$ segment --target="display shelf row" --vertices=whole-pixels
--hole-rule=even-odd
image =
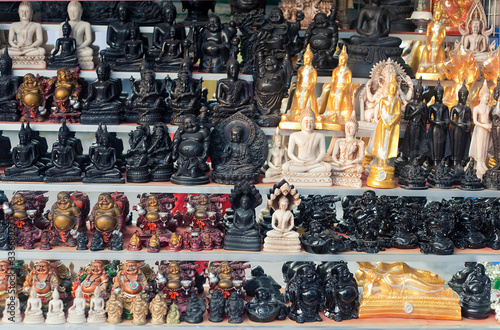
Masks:
[[[78,250],[73,247],[55,247],[51,250],[24,250],[20,247],[15,250],[7,251],[0,251],[0,260],[6,260],[14,255],[17,260],[37,260],[57,258],[63,260],[82,260],[87,261],[96,259],[103,260],[119,260],[128,259],[149,261],[168,260],[200,260],[209,261],[238,260],[252,262],[316,261],[337,261],[342,260],[348,262],[397,262],[401,261],[408,262],[440,263],[489,262],[500,262],[500,252],[489,248],[457,250],[451,255],[428,255],[421,253],[419,249],[400,249],[392,248],[376,253],[364,253],[352,251],[335,254],[311,254],[306,252],[294,253],[273,253],[261,251],[259,252],[216,250],[194,252],[188,251],[171,252],[164,248],[158,253],[148,253],[145,248],[141,251],[118,251],[106,250],[102,251]]]

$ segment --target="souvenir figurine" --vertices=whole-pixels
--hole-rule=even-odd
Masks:
[[[313,219],[309,224],[309,228],[302,235],[300,240],[305,250],[310,253],[320,254],[329,253],[336,253],[345,251],[350,248],[350,242],[346,240],[346,238],[336,233],[324,224],[319,214],[314,214]]]
[[[232,292],[226,301],[225,306],[225,311],[229,318],[229,323],[242,323],[243,321],[242,315],[244,314],[245,310],[244,305],[244,301],[237,292]]]
[[[239,64],[236,59],[230,58],[227,63],[227,78],[217,81],[216,94],[217,104],[213,107],[214,125],[222,120],[227,118],[236,113],[240,113],[252,118],[254,115],[255,107],[252,103],[249,84],[246,80],[238,79],[239,71]]]
[[[123,314],[125,318],[132,319],[132,302],[135,297],[150,289],[145,275],[140,268],[138,263],[135,261],[126,261],[123,266],[123,269],[119,271],[113,281],[113,293],[123,293],[123,305],[124,310]]]
[[[92,164],[87,167],[85,173],[83,180],[84,183],[124,183],[125,181],[116,165],[116,150],[110,144],[110,136],[105,125],[104,130],[100,124],[95,134],[96,138],[96,145],[91,145],[89,149],[89,154]]]
[[[118,233],[125,229],[125,217],[128,212],[128,201],[123,194],[115,193],[111,194],[107,193],[101,193],[88,218],[91,225],[90,227],[92,232],[100,232],[103,238],[102,245],[103,249],[106,246],[113,247],[112,238],[115,235],[122,236]],[[101,243],[96,245],[101,246]]]
[[[367,180],[367,185],[372,187],[383,188],[395,188],[394,173],[394,167],[387,165],[387,160],[396,157],[398,148],[401,110],[401,102],[397,95],[397,91],[398,87],[396,79],[396,75],[393,75],[391,82],[388,87],[388,96],[380,100],[379,111],[378,109],[380,119],[375,132],[373,143],[372,155],[378,158],[378,164],[371,167],[370,174]]]
[[[126,57],[127,53],[125,51],[126,42],[131,40],[132,35],[139,36],[140,34],[138,24],[129,18],[130,10],[128,4],[125,2],[120,2],[116,8],[117,16],[117,20],[108,26],[107,35],[107,40],[108,48],[100,51],[102,58],[102,60],[110,65],[112,69],[119,67],[119,69],[127,71],[134,71],[139,67],[130,66]],[[118,60],[122,61],[124,65],[118,66]]]
[[[81,181],[82,177],[80,168],[76,161],[76,156],[75,149],[69,145],[70,132],[64,119],[63,119],[61,128],[59,130],[58,137],[58,141],[53,144],[51,155],[51,162],[47,165],[47,169],[45,172],[45,182],[64,182]]]
[[[472,115],[472,120],[474,124],[474,127],[470,144],[469,157],[472,157],[475,161],[478,178],[482,178],[484,174],[488,169],[486,165],[486,161],[488,157],[488,152],[490,148],[491,134],[492,125],[490,117],[490,91],[485,80],[479,94],[480,100],[480,104],[473,108]]]
[[[391,30],[391,22],[390,20],[391,14],[387,9],[380,6],[382,0],[370,0],[369,5],[360,10],[358,16],[356,29],[357,35],[351,36],[347,45],[347,50],[349,55],[348,66],[352,71],[354,77],[368,77],[373,65],[378,62],[389,58],[402,65],[407,74],[412,78],[414,77],[412,69],[404,62],[401,56],[402,50],[399,46],[402,41],[400,38],[388,36]]]
[[[259,287],[255,292],[255,297],[245,305],[245,309],[249,319],[254,322],[271,322],[277,319],[281,320],[285,319],[288,312],[288,307],[285,305],[274,296],[267,287]]]
[[[9,282],[14,281],[15,283],[15,289],[18,290],[19,286],[19,281],[22,281],[22,278],[16,273],[14,268],[9,261],[5,260],[0,260],[0,292],[2,293],[2,297],[0,299],[0,308],[5,309],[5,304],[10,295],[9,290],[14,287],[9,284]],[[11,290],[11,293],[14,293],[13,290]]]
[[[151,313],[152,318],[151,323],[154,324],[165,324],[165,317],[167,313],[167,308],[168,310],[167,304],[161,294],[158,293],[149,304],[149,309]]]
[[[493,105],[490,110],[489,115],[492,127],[490,131],[492,144],[492,154],[495,161],[495,166],[487,171],[484,177],[484,183],[487,189],[500,189],[500,173],[498,170],[500,167],[500,102],[498,102],[500,91],[500,78],[497,79],[497,84],[493,91],[493,98],[496,102],[496,105]]]
[[[423,48],[418,70],[416,74],[417,79],[421,78],[428,80],[433,80],[444,79],[443,69],[445,58],[445,52],[443,44],[446,36],[446,25],[442,16],[443,9],[439,6],[433,13],[433,20],[427,25],[426,40],[426,44]]]
[[[23,319],[20,308],[21,306],[19,299],[16,295],[16,289],[10,289],[8,294],[7,301],[8,308],[4,309],[3,313],[2,322],[8,324],[20,323]]]
[[[332,82],[323,85],[322,93],[319,100],[319,106],[321,114],[321,129],[338,130],[352,117],[353,109],[353,101],[351,93],[352,72],[347,66],[347,58],[348,58],[344,45],[338,59],[338,65],[332,72]]]
[[[187,53],[187,50],[185,49],[187,42],[182,39],[177,39],[179,36],[179,31],[175,26],[171,25],[168,30],[164,37],[162,37],[162,43],[160,46],[161,51],[159,53],[154,49],[150,50],[149,54],[154,52],[155,50],[158,55],[155,59],[155,71],[161,71],[174,72],[178,70],[183,60]],[[183,36],[185,37],[184,27],[182,27]],[[163,25],[167,25],[166,23]]]
[[[338,37],[338,25],[336,22],[337,9],[334,7],[331,8],[330,16],[322,12],[315,14],[313,21],[307,28],[304,39],[304,45],[311,45],[311,50],[313,54],[312,64],[320,73],[328,73],[337,66],[338,60],[334,56],[337,47]],[[306,24],[303,20],[301,24],[305,25]],[[304,48],[303,53],[307,50]]]
[[[471,133],[470,132],[472,119],[472,115],[470,107],[467,104],[468,90],[464,83],[458,94],[459,100],[458,104],[451,108],[450,115],[450,120],[451,126],[450,130],[451,144],[451,158],[453,162],[453,181],[455,184],[460,183],[464,176],[464,170],[461,162],[468,156],[468,147],[470,144]]]
[[[434,90],[435,103],[429,106],[428,113],[429,117],[428,120],[430,124],[428,132],[430,143],[431,153],[431,159],[433,162],[433,168],[435,169],[440,165],[441,161],[445,156],[445,148],[447,143],[449,143],[448,137],[449,117],[449,109],[443,102],[443,97],[444,89],[441,85],[438,78],[438,83]]]
[[[173,171],[172,157],[171,153],[173,148],[167,126],[162,122],[155,123],[153,128],[149,147],[147,151],[150,164],[149,173],[149,177],[150,181],[158,182],[169,181]]]
[[[121,82],[112,80],[110,78],[110,67],[107,63],[101,62],[96,67],[97,80],[89,84],[88,89],[88,96],[84,103],[80,120],[82,124],[101,124],[118,125],[121,121],[123,104],[119,99],[121,91]]]
[[[340,262],[331,269],[325,280],[325,285],[326,301],[324,314],[325,316],[338,322],[340,321],[353,319],[358,317],[359,301],[358,286],[353,275],[349,270],[346,263]]]
[[[9,55],[7,46],[5,46],[5,50],[0,58],[0,120],[5,121],[19,121],[19,114],[17,108],[17,103],[15,99],[19,83],[18,82],[18,78],[12,75],[12,59]]]
[[[464,173],[464,175],[460,182],[460,189],[465,190],[483,190],[483,184],[482,180],[478,177],[476,168],[476,161],[472,158],[467,159],[469,160],[465,160],[466,167]]]
[[[26,122],[30,120],[38,121],[39,122],[44,120],[43,116],[47,113],[45,106],[44,89],[42,85],[44,78],[39,76],[35,77],[33,74],[29,73],[24,76],[22,83],[17,90],[16,97],[18,104],[19,111],[21,112],[21,121]]]
[[[345,124],[345,138],[338,138],[333,145],[333,149],[330,146],[324,159],[324,160],[330,162],[332,169],[332,181],[333,185],[339,185],[343,186],[356,187],[360,188],[362,186],[361,177],[363,170],[361,165],[365,156],[365,143],[360,139],[356,139],[356,134],[358,130],[359,126],[358,122],[354,116],[352,116]]]
[[[66,321],[63,302],[59,298],[59,292],[57,288],[56,288],[53,293],[50,301],[48,305],[48,311],[46,317],[45,323],[50,324],[64,324]]]
[[[229,2],[231,9],[231,15],[235,15],[238,17],[247,17],[244,15],[255,11],[263,14],[265,11],[266,1],[260,0],[244,1],[238,0],[231,0]]]
[[[467,279],[470,274],[475,271],[477,264],[477,262],[465,262],[464,264],[464,268],[453,274],[452,278],[447,284],[456,292],[460,295],[463,293],[463,285]]]
[[[322,282],[317,273],[314,266],[309,264],[304,264],[299,267],[294,275],[287,284],[285,295],[291,302],[291,308],[288,317],[298,323],[321,321],[322,320],[319,314],[320,307],[324,304],[325,293]]]
[[[52,113],[49,118],[49,122],[59,122],[63,119],[70,123],[78,122],[81,114],[79,110],[81,106],[80,97],[82,88],[79,82],[79,72],[77,69],[75,73],[64,67],[57,70],[57,78],[53,78],[47,81],[47,87],[45,90],[45,98],[51,97],[53,100],[53,104],[51,108]]]
[[[312,61],[313,55],[310,49],[310,45],[308,45],[303,57],[304,62],[297,72],[297,80],[296,87],[291,106],[287,114],[282,115],[281,121],[279,125],[280,129],[300,129],[301,125],[300,120],[304,111],[309,108],[314,112],[315,118],[319,116],[316,92],[315,93],[315,88],[317,77],[317,71],[312,65]]]
[[[175,21],[177,14],[176,8],[170,1],[164,4],[162,11],[162,22],[156,25],[155,26],[153,32],[153,43],[152,47],[148,52],[148,56],[152,58],[164,58],[159,54],[165,51],[167,58],[172,59],[172,51],[176,52],[182,50],[182,43],[186,37],[185,29],[183,25]],[[156,71],[162,71],[173,72],[170,70],[165,70],[165,68],[159,68],[158,66]],[[165,61],[161,60],[166,65],[174,64],[169,61]],[[178,47],[177,51],[174,48],[170,48],[171,46]],[[184,54],[180,51],[181,59]],[[171,43],[175,42],[176,46]],[[165,47],[169,47],[166,50]],[[176,65],[177,69],[178,65]]]
[[[137,229],[132,235],[129,241],[127,249],[129,251],[139,251],[142,249],[140,237],[139,239],[139,232]]]
[[[270,206],[274,211],[272,215],[272,230],[268,231],[264,240],[263,250],[267,252],[300,252],[301,248],[300,244],[299,235],[294,229],[294,217],[291,210],[299,205],[301,201],[300,196],[294,187],[283,180],[278,184],[273,186],[269,193],[268,197]]]
[[[332,186],[331,171],[332,167],[330,164],[323,161],[326,154],[325,139],[321,133],[314,133],[316,113],[308,107],[300,113],[300,127],[301,131],[292,133],[289,138],[288,149],[288,156],[289,160],[283,164],[283,176],[286,181],[292,184],[302,186]]]
[[[149,182],[149,171],[148,164],[149,162],[147,153],[149,146],[150,133],[148,125],[137,125],[135,130],[129,132],[129,142],[130,148],[127,152],[126,156],[127,166],[127,182],[144,183]]]
[[[148,252],[153,253],[155,253],[159,252],[160,248],[160,241],[159,237],[157,233],[154,233],[149,239],[147,244],[148,248]]]
[[[88,248],[88,244],[89,242],[88,237],[86,232],[78,232],[76,240],[77,244],[77,250],[87,250]]]
[[[20,21],[10,24],[9,34],[9,52],[13,61],[13,68],[46,69],[45,56],[45,50],[42,46],[44,42],[42,26],[40,23],[32,22],[33,10],[31,3],[28,1],[20,3],[18,11]]]
[[[206,162],[208,156],[208,152],[210,144],[210,133],[208,129],[200,126],[199,119],[193,115],[185,115],[181,126],[177,130],[173,138],[172,161],[176,161],[178,165],[176,173],[171,176],[171,182],[175,184],[190,185],[206,184],[211,181],[205,173],[209,168]]]
[[[29,297],[27,301],[26,308],[24,315],[24,323],[29,324],[37,324],[44,323],[45,319],[42,310],[42,301],[37,295],[35,287],[31,287],[29,293]]]
[[[11,223],[4,219],[0,219],[0,250],[13,250],[16,242],[11,242],[11,236],[14,231],[11,227]]]
[[[61,283],[61,279],[57,272],[56,267],[49,262],[50,261],[42,260],[37,263],[32,271],[27,275],[25,280],[23,284],[23,291],[26,293],[30,292],[30,297],[34,287],[35,291],[34,293],[37,297],[41,297],[44,308],[48,304],[55,290],[59,290]]]
[[[222,293],[222,291],[214,291],[212,295],[209,299],[208,306],[209,314],[209,321],[212,322],[222,322],[226,314],[225,309],[226,300],[225,299]]]
[[[108,317],[107,322],[113,324],[117,324],[121,323],[122,319],[123,307],[123,301],[119,295],[115,293],[112,293],[109,299],[106,303],[106,309],[107,315]]]
[[[83,296],[82,287],[78,287],[75,292],[75,297],[73,300],[73,304],[68,310],[68,315],[67,322],[73,324],[81,324],[86,322],[85,310],[86,306],[86,302]]]
[[[191,0],[182,3],[182,10],[183,12],[187,10],[188,13],[183,23],[193,23],[198,24],[206,22],[209,20],[208,13],[210,9],[213,13],[215,8],[216,0],[201,1],[197,0]]]
[[[166,319],[166,323],[169,324],[178,324],[180,321],[180,315],[178,306],[177,306],[174,301],[170,306]]]
[[[212,181],[224,184],[235,184],[242,181],[247,181],[251,183],[256,182],[260,173],[259,170],[267,159],[268,147],[265,135],[260,127],[253,121],[244,115],[237,113],[218,123],[212,133],[211,145],[212,175]]]
[[[255,218],[255,208],[262,204],[262,197],[254,185],[250,185],[247,181],[242,181],[237,183],[231,191],[230,198],[231,206],[234,211],[234,216],[233,221],[230,227],[226,232],[226,236],[224,242],[224,249],[231,250],[261,251],[261,239]]]
[[[195,293],[190,296],[188,304],[186,311],[186,315],[183,318],[183,320],[189,323],[201,323],[203,320],[203,314],[205,313],[206,307],[205,297],[198,298]]]
[[[77,48],[76,39],[70,36],[72,28],[67,19],[61,27],[62,36],[56,40],[54,49],[51,55],[47,58],[50,62],[47,68],[50,69],[68,68],[75,69],[78,65],[78,58],[75,53]]]
[[[279,133],[279,129],[277,126],[275,135],[273,137],[273,146],[269,149],[267,158],[266,162],[267,168],[265,172],[265,176],[262,181],[265,183],[275,182],[279,182],[283,179],[282,168],[283,164],[288,160],[286,148],[282,144],[282,138]]]
[[[427,206],[427,213],[424,217],[423,230],[421,237],[419,241],[421,252],[426,253],[431,253],[439,255],[449,255],[454,253],[454,244],[450,237],[455,225],[453,216],[450,214],[449,209],[445,208],[440,202],[434,201]]]
[[[490,278],[486,275],[484,265],[480,264],[477,264],[472,272],[468,276],[462,286],[462,292],[460,295],[460,305],[462,308],[462,316],[466,318],[475,319],[484,319],[489,317],[491,309],[490,305],[491,283]]]
[[[4,136],[2,130],[0,130],[0,166],[4,167],[8,167],[13,165],[11,146],[10,138],[8,136]],[[1,63],[0,66],[1,68]],[[0,79],[1,81],[1,76]]]
[[[100,288],[96,287],[93,298],[90,301],[90,308],[88,314],[87,323],[95,324],[100,323],[105,323],[107,319],[105,307],[106,304],[104,299],[101,297],[101,293]]]
[[[133,315],[132,322],[135,325],[145,325],[147,322],[147,316],[149,312],[149,305],[145,300],[143,294],[137,294],[132,301],[130,313]]]
[[[147,62],[143,61],[140,70],[141,79],[138,83],[131,75],[130,81],[132,92],[127,101],[127,108],[125,112],[125,122],[136,122],[142,125],[152,125],[163,120],[165,113],[165,106],[163,94],[164,87],[156,80],[154,71],[148,68]]]
[[[100,260],[96,260],[91,262],[91,263],[84,267],[82,276],[80,276],[81,284],[78,280],[74,285],[75,289],[81,288],[85,298],[87,306],[88,307],[90,300],[94,295],[95,289],[98,288],[102,293],[106,294],[109,284],[110,280],[107,272],[105,269],[105,263]]]
[[[172,113],[170,123],[174,125],[179,125],[183,123],[183,120],[186,115],[193,115],[198,116],[200,113],[202,94],[202,85],[203,79],[196,79],[192,78],[192,63],[189,59],[185,59],[182,63],[176,79],[172,80],[168,75],[165,82],[166,91],[169,96],[166,100],[170,105]]]

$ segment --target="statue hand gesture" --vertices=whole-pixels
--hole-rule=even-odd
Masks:
[[[296,21],[300,22],[301,21],[305,18],[305,16],[303,12],[302,11],[298,11],[296,14]]]

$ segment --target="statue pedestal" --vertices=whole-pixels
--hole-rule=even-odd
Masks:
[[[331,172],[307,173],[303,173],[283,172],[283,178],[288,182],[296,186],[332,186]]]
[[[260,235],[255,236],[253,235],[246,236],[242,235],[232,235],[230,234],[225,237],[224,242],[224,249],[229,250],[252,251],[261,251],[261,242]]]
[[[101,123],[104,125],[116,125],[120,124],[121,120],[120,110],[110,110],[97,109],[93,110],[83,110],[80,119],[81,124],[97,125]]]
[[[389,166],[371,166],[370,173],[367,180],[367,185],[371,187],[380,188],[395,188],[394,172],[394,168]]]
[[[40,55],[36,56],[11,56],[12,60],[12,68],[15,69],[19,69],[23,68],[30,69],[45,69],[46,67],[45,56],[43,55]]]
[[[267,252],[284,253],[297,253],[301,251],[301,246],[300,241],[298,237],[294,238],[289,238],[283,237],[279,238],[273,237],[265,237],[264,242],[263,251]]]
[[[416,79],[420,79],[421,78],[424,80],[433,80],[437,81],[439,78],[442,82],[443,81],[445,77],[444,73],[419,73],[417,72],[415,76]]]
[[[61,123],[63,119],[68,123],[79,123],[80,119],[81,113],[62,113],[54,114],[54,113],[49,116],[49,122],[56,123]]]
[[[94,68],[93,56],[84,56],[82,57],[78,57],[78,64],[81,70],[93,70]]]
[[[170,179],[172,175],[172,167],[166,166],[157,166],[150,171],[150,176],[149,180],[155,182],[163,182],[170,181]]]
[[[158,122],[162,122],[163,120],[163,115],[161,110],[157,108],[141,108],[137,109],[138,113],[137,114],[137,124],[146,125],[153,125],[157,123]]]
[[[362,174],[357,173],[337,172],[332,172],[331,179],[332,177],[332,184],[335,185],[360,188],[362,187],[362,182],[361,178]]]
[[[37,314],[28,313],[27,315],[26,313],[24,318],[23,323],[28,324],[40,324],[45,322],[45,320],[43,315],[41,312],[40,314],[36,313]]]
[[[149,182],[150,178],[149,177],[149,173],[148,166],[139,166],[141,167],[127,168],[126,178],[127,176],[127,182],[138,183],[145,183]]]
[[[403,49],[399,47],[389,47],[351,44],[347,44],[347,51],[349,56],[347,62],[348,67],[352,72],[353,77],[369,78],[372,67],[379,62],[390,58],[397,63],[401,65],[410,78],[415,78],[413,71],[409,65],[405,63],[401,56],[403,51]]]

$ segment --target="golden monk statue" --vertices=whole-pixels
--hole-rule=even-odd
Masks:
[[[123,301],[119,294],[112,293],[109,299],[106,304],[106,310],[108,317],[107,322],[112,324],[116,324],[121,323],[122,319],[123,307]]]
[[[321,129],[337,130],[341,130],[343,123],[344,125],[351,116],[353,109],[353,103],[351,90],[352,76],[352,72],[347,66],[347,62],[348,56],[344,45],[342,51],[339,55],[338,60],[338,66],[332,72],[332,80],[331,84],[323,84],[323,91],[320,99],[322,119]],[[324,105],[326,97],[328,95],[327,103]]]
[[[445,58],[444,41],[446,37],[446,26],[442,17],[442,8],[438,7],[434,13],[433,21],[427,26],[426,41],[426,45],[422,52],[420,64],[417,72],[416,79],[422,77],[422,79],[431,80],[444,79],[443,69]]]
[[[133,300],[131,305],[131,309],[130,311],[133,316],[133,321],[131,322],[135,325],[145,325],[147,322],[147,316],[149,312],[149,305],[146,301],[143,294],[138,294]]]
[[[167,313],[168,307],[167,309],[167,304],[161,293],[158,293],[153,299],[149,305],[149,309],[152,317],[151,322],[153,324],[164,324],[165,322],[165,317]]]
[[[372,155],[378,158],[378,164],[371,167],[370,174],[367,181],[367,186],[382,188],[395,188],[394,173],[394,167],[386,165],[388,159],[397,157],[398,151],[399,136],[400,130],[401,102],[397,96],[398,86],[396,79],[396,75],[393,75],[392,79],[388,87],[388,96],[381,99],[379,105],[379,119],[373,140]]]
[[[297,76],[296,90],[295,91],[291,107],[288,111],[288,114],[282,115],[281,121],[279,125],[280,129],[300,129],[300,120],[301,112],[309,106],[317,117],[318,115],[317,95],[316,97],[315,87],[317,79],[317,71],[312,65],[313,54],[310,49],[309,44],[303,56],[304,65],[298,69]]]
[[[404,274],[408,274],[410,273],[419,279],[427,283],[437,285],[443,285],[446,281],[437,274],[432,272],[411,267],[407,264],[403,262],[391,262],[393,263],[379,262],[373,264],[369,262],[358,262],[359,267],[360,271],[355,273],[356,280],[359,286],[363,286],[366,279],[365,272],[361,271],[362,269],[367,270],[373,270],[379,273]]]

